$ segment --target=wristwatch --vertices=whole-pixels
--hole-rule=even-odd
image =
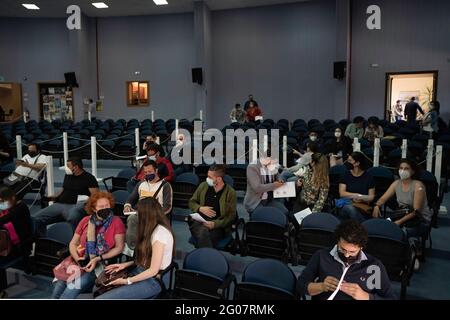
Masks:
[[[127,285],[129,285],[133,284],[128,276],[127,281]]]

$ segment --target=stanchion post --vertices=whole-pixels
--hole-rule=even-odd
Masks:
[[[96,138],[95,136],[91,136],[91,159],[92,171],[92,175],[97,179],[98,179],[97,172],[97,143]]]
[[[55,194],[54,183],[54,179],[53,162],[53,158],[50,154],[49,156],[46,156],[46,167],[47,191],[47,196],[52,196]]]
[[[283,136],[283,167],[286,168],[287,166],[287,136]]]
[[[135,131],[135,136],[136,152],[136,157],[138,157],[140,152],[140,135],[139,128],[136,128]]]
[[[427,171],[432,172],[433,162],[434,141],[435,140],[430,139],[429,138],[427,148],[426,169]]]
[[[16,144],[17,158],[18,160],[22,159],[23,155],[22,150],[22,139],[20,135],[16,135]]]
[[[379,167],[380,149],[380,139],[378,138],[376,138],[374,142],[374,154],[373,163],[373,167]]]
[[[403,159],[407,157],[407,139],[403,139],[402,146],[401,145],[402,157]]]
[[[436,148],[435,167],[435,175],[438,185],[438,194],[437,194],[439,197],[439,193],[441,181],[441,175],[442,161],[443,147],[442,145],[438,145]]]

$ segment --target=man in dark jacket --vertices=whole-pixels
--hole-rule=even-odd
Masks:
[[[383,264],[377,259],[369,255],[364,253],[362,249],[366,245],[368,237],[367,232],[361,224],[354,220],[347,220],[339,225],[336,230],[337,243],[331,250],[320,250],[315,253],[298,279],[297,288],[301,295],[309,295],[320,300],[366,300],[395,299],[387,273]]]
[[[420,106],[415,100],[415,96],[414,98],[413,96],[408,104],[406,104],[404,113],[407,120],[408,124],[414,124],[416,123],[417,111],[419,111],[423,116],[424,114],[424,112]]]

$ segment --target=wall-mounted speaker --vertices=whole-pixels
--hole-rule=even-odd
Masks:
[[[66,85],[66,86],[71,87],[79,87],[79,86],[76,79],[75,72],[69,72],[64,74]]]
[[[202,68],[192,68],[192,82],[201,85],[203,82],[203,72]]]
[[[336,61],[338,62],[334,62],[334,68],[333,75],[335,79],[342,80],[346,77],[346,71],[347,67],[346,65],[346,61]]]

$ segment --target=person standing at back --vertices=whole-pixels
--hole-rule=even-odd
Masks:
[[[416,119],[418,110],[423,116],[424,114],[424,112],[418,103],[415,100],[417,99],[414,97],[413,96],[408,104],[406,104],[404,112],[406,120],[407,120],[408,124],[416,124]]]
[[[253,99],[253,95],[251,93],[248,97],[248,101],[246,101],[244,107],[244,111],[246,111],[250,108],[250,104],[252,101],[254,105],[258,107],[259,106],[257,102]]]

